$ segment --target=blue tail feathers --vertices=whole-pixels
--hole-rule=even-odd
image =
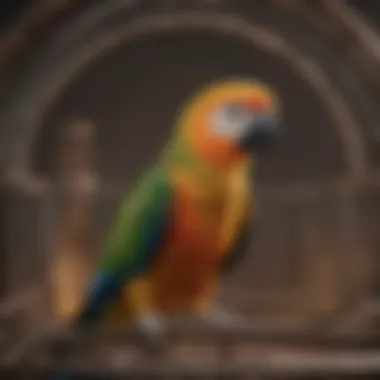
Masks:
[[[120,293],[122,286],[121,278],[117,274],[111,273],[98,273],[91,285],[88,296],[85,301],[83,308],[77,318],[76,322],[77,326],[86,326],[100,319],[105,311]]]

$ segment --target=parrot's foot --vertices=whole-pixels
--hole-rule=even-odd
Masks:
[[[164,324],[162,320],[159,315],[153,314],[144,314],[139,317],[136,321],[136,327],[137,331],[143,339],[145,343],[147,343],[149,347],[148,348],[155,351],[162,349],[165,342],[165,333]]]
[[[216,308],[208,308],[201,311],[200,319],[210,326],[218,328],[227,329],[232,329],[237,327],[241,327],[245,321],[243,317],[239,315],[233,314],[223,310]]]

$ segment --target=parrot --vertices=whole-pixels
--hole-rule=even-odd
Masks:
[[[187,99],[179,109],[169,140],[153,165],[143,172],[121,201],[82,304],[72,321],[73,326],[80,329],[117,320],[133,324],[149,336],[160,336],[164,330],[164,317],[172,312],[182,312],[220,326],[228,324],[232,316],[215,306],[215,294],[224,275],[232,270],[244,257],[254,215],[254,180],[257,155],[272,147],[280,129],[279,101],[276,92],[267,84],[252,78],[234,77],[216,80],[205,85]]]

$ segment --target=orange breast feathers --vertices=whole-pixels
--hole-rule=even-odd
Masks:
[[[221,206],[217,204],[207,204],[192,196],[178,189],[174,196],[174,205],[171,224],[169,229],[168,242],[173,248],[172,254],[180,257],[185,261],[196,261],[196,262],[216,259],[218,255],[218,246],[217,242],[218,228],[218,216],[220,213]]]
[[[208,218],[204,209],[190,194],[178,189],[174,195],[174,204],[166,240],[152,275],[155,302],[162,308],[188,307],[206,289],[210,286],[210,282],[218,275],[220,256],[217,243],[218,223],[212,223],[212,217]]]
[[[181,171],[176,173],[174,180],[174,204],[166,240],[152,275],[154,297],[158,305],[163,308],[182,307],[190,304],[211,287],[212,288],[219,274],[220,265],[237,237],[247,214],[250,194],[247,184],[246,168],[240,167],[226,175],[224,185],[216,189],[206,185],[198,187],[192,174]]]
[[[177,246],[180,245],[186,247],[187,254],[200,258],[206,259],[221,257],[230,249],[238,235],[250,209],[251,201],[251,188],[248,175],[249,165],[245,162],[229,170],[214,188],[208,184],[201,186],[191,179],[191,173],[177,172],[175,180],[176,184],[175,188],[173,216],[168,239]]]

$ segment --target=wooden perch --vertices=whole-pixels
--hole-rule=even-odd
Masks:
[[[121,378],[126,375],[132,378],[167,378],[167,376],[189,376],[211,378],[215,376],[230,376],[234,377],[268,375],[306,376],[331,375],[358,375],[378,373],[380,369],[380,351],[343,351],[293,350],[276,349],[268,351],[257,351],[248,358],[225,361],[196,363],[192,362],[163,360],[158,361],[148,360],[133,363],[121,360],[116,363],[111,360],[107,363],[91,360],[78,362],[50,364],[36,366],[35,370],[41,373],[45,371],[51,373],[63,372],[89,376],[104,376],[108,379],[113,378]],[[32,367],[28,367],[28,374],[32,373]]]
[[[128,375],[134,378],[171,375],[212,376],[220,375],[237,376],[270,375],[308,375],[363,374],[380,371],[380,350],[349,347],[351,345],[359,345],[364,337],[352,331],[339,332],[301,323],[297,324],[253,320],[229,330],[221,330],[194,323],[173,321],[168,326],[168,339],[162,353],[157,356],[148,355],[144,349],[136,350],[136,332],[116,327],[113,331],[105,331],[92,334],[90,344],[77,346],[77,350],[73,349],[71,353],[43,360],[39,360],[36,352],[48,349],[49,345],[41,345],[41,341],[52,340],[57,331],[52,330],[36,332],[12,347],[9,353],[1,363],[4,368],[22,370],[27,362],[28,373],[51,371],[66,371],[86,376],[103,375],[109,378]],[[101,338],[114,338],[114,345],[102,344]],[[185,347],[191,351],[186,355],[176,354]],[[67,338],[70,332],[61,331]],[[208,354],[203,354],[206,346]],[[35,359],[27,359],[28,355]]]
[[[378,343],[378,335],[372,330],[364,331],[360,329],[344,328],[338,322],[330,324],[296,323],[282,321],[258,320],[250,318],[238,325],[227,329],[211,328],[205,324],[178,319],[172,319],[168,321],[166,335],[168,342],[176,343],[180,342],[188,344],[202,345],[206,344],[217,345],[231,345],[269,343],[314,347],[334,347],[339,348],[370,346]],[[105,329],[94,329],[88,332],[87,337],[80,341],[70,329],[63,327],[50,328],[48,332],[42,335],[44,343],[61,344],[73,348],[80,346],[87,350],[106,345],[131,347],[144,341],[132,327],[113,326]]]

